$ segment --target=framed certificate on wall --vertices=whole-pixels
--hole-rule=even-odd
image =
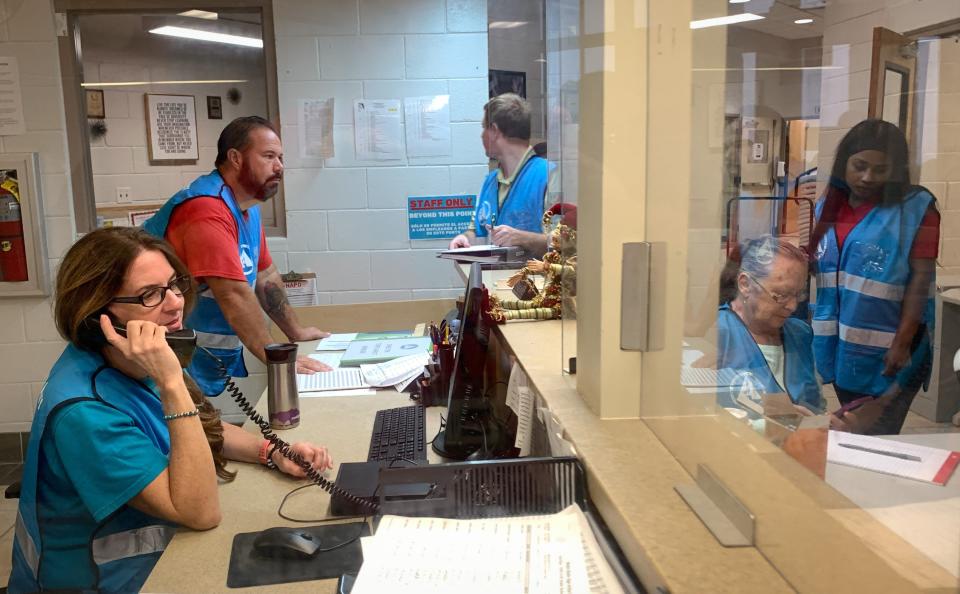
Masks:
[[[150,161],[196,161],[199,157],[197,137],[197,122],[194,96],[180,95],[145,94],[145,111],[147,122],[148,153]]]

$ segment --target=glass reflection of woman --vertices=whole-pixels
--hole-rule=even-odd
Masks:
[[[178,330],[193,298],[189,273],[167,243],[136,228],[111,228],[88,233],[70,248],[58,269],[54,318],[60,333],[69,343],[48,377],[34,416],[24,469],[8,588],[11,593],[45,591],[138,592],[178,525],[200,530],[215,527],[221,519],[216,478],[230,479],[234,475],[224,467],[225,459],[262,463],[299,477],[305,474],[297,465],[266,447],[270,443],[233,425],[221,423],[217,412],[182,368],[165,339],[166,332]],[[291,446],[321,472],[331,465],[326,449],[303,442]],[[125,327],[125,337],[116,332],[113,324]]]
[[[826,194],[817,206],[817,222],[810,245],[814,248],[817,296],[813,322],[817,368],[825,383],[833,383],[841,405],[865,400],[861,407],[832,420],[837,428],[872,434],[899,433],[915,394],[929,377],[932,356],[931,341],[934,317],[932,288],[938,247],[940,218],[934,197],[927,189],[909,184],[908,149],[904,134],[892,123],[870,119],[855,125],[839,143]]]
[[[739,265],[733,257],[725,269],[721,284],[725,297],[718,314],[718,365],[722,378],[729,379],[735,390],[728,396],[721,394],[720,398],[722,406],[742,408],[744,397],[754,401],[748,408],[759,414],[762,410],[760,395],[770,393],[786,393],[799,411],[806,414],[823,411],[820,388],[816,378],[812,347],[812,332],[808,323],[790,316],[799,304],[805,302],[808,271],[808,258],[804,251],[785,240],[767,236],[745,243],[740,249]]]

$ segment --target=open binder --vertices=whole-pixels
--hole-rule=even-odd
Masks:
[[[584,467],[575,457],[551,458],[532,458],[480,461],[395,468],[380,467],[379,474],[380,517],[387,515],[413,517],[463,519],[504,518],[556,514],[575,504],[583,513],[603,556],[625,593],[642,592],[643,588],[602,520],[593,508],[588,495]],[[405,493],[414,485],[429,485],[426,496],[412,498],[406,495],[391,496],[391,493]]]

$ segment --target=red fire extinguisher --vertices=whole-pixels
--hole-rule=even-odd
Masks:
[[[0,187],[0,281],[9,282],[20,282],[28,280],[27,264],[20,204],[15,195],[5,188]]]

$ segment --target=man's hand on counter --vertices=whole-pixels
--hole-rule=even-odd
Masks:
[[[296,372],[308,375],[317,372],[332,371],[332,368],[321,362],[306,355],[299,355],[297,358]]]
[[[330,333],[319,329],[315,327],[305,327],[300,329],[299,333],[297,335],[289,337],[295,342],[305,342],[325,338],[330,336]]]

